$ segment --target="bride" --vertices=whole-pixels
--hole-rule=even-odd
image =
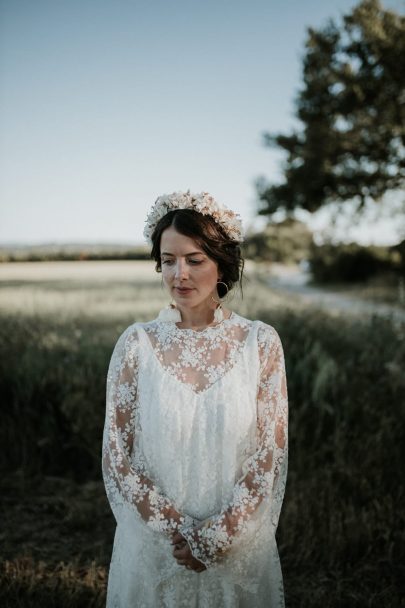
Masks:
[[[107,598],[107,608],[188,608],[202,606],[209,608],[279,608],[284,606],[283,583],[275,536],[285,488],[287,469],[287,388],[282,344],[276,330],[265,322],[249,320],[222,306],[222,298],[241,281],[243,266],[240,245],[243,239],[240,220],[234,212],[215,201],[208,193],[194,195],[187,191],[159,197],[148,216],[144,233],[152,246],[151,253],[172,301],[153,321],[131,324],[117,340],[108,370],[106,415],[103,442],[103,474],[107,495],[117,523],[109,575]]]

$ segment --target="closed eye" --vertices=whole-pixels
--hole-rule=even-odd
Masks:
[[[188,262],[189,264],[194,265],[198,265],[203,263],[203,260],[201,260],[189,259]],[[174,260],[172,259],[164,259],[163,261],[162,259],[162,264],[168,265],[172,265],[174,262]]]

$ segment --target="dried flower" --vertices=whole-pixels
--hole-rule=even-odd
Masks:
[[[171,210],[180,209],[193,209],[201,214],[211,216],[223,229],[230,239],[240,242],[243,242],[242,224],[239,215],[235,213],[224,205],[219,203],[207,192],[202,192],[198,194],[191,194],[189,190],[186,192],[175,192],[171,194],[158,197],[147,217],[144,232],[145,237],[150,243],[152,234],[159,220]]]

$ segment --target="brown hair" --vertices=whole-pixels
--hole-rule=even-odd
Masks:
[[[242,293],[242,280],[244,263],[239,242],[230,239],[221,227],[211,216],[202,214],[192,209],[176,209],[169,212],[159,220],[151,236],[152,243],[151,258],[156,261],[156,272],[161,272],[161,260],[160,243],[162,234],[165,229],[172,226],[181,234],[193,239],[209,257],[216,262],[223,281],[227,285],[229,292],[238,282]],[[223,298],[227,292],[224,285],[218,283],[218,295]]]

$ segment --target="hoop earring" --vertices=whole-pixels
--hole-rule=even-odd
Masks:
[[[215,303],[220,304],[224,301],[229,292],[229,288],[225,282],[221,281],[217,281],[217,288],[219,284],[221,284],[225,285],[227,291],[225,295],[222,299],[218,300],[214,299],[214,298],[212,295],[211,298]]]

